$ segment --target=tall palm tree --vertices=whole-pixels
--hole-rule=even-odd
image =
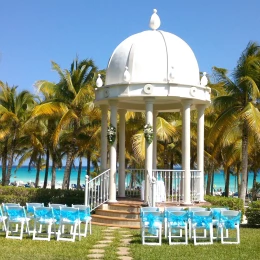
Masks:
[[[97,73],[97,69],[92,60],[83,60],[79,62],[77,57],[72,63],[70,70],[62,70],[57,63],[52,62],[53,69],[58,72],[60,79],[59,83],[55,84],[44,81],[40,81],[36,83],[40,91],[48,93],[51,98],[46,101],[35,109],[33,115],[34,117],[41,116],[45,116],[51,118],[53,117],[55,112],[60,115],[58,123],[53,133],[52,139],[53,147],[57,147],[61,138],[66,155],[66,164],[62,187],[64,189],[69,187],[69,181],[72,164],[79,151],[78,145],[77,134],[84,124],[87,108],[94,108],[93,104],[94,96],[94,79]]]
[[[242,175],[241,186],[239,192],[239,197],[245,201],[246,190],[247,186],[248,164],[248,139],[250,135],[256,135],[259,139],[260,135],[260,113],[257,107],[260,95],[258,86],[257,85],[260,81],[260,48],[258,44],[250,42],[247,47],[243,52],[236,67],[233,72],[230,78],[228,75],[228,71],[224,69],[215,67],[213,69],[216,77],[217,83],[223,87],[227,94],[216,98],[213,101],[214,108],[221,113],[220,114],[214,126],[211,131],[210,138],[216,139],[219,135],[223,135],[226,131],[234,126],[234,125],[239,126],[242,136],[242,160],[241,167]]]
[[[23,134],[22,130],[25,123],[28,119],[30,115],[32,108],[35,106],[36,102],[34,95],[27,91],[23,91],[17,94],[17,86],[10,87],[2,82],[0,82],[0,86],[1,90],[0,95],[0,140],[2,143],[4,148],[3,149],[4,153],[2,155],[2,184],[4,185],[9,184],[11,175],[11,173],[17,146],[18,146],[19,140]]]

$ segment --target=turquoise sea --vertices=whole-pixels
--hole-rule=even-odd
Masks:
[[[21,182],[25,183],[30,182],[35,182],[36,173],[36,169],[32,168],[29,172],[27,166],[22,166],[24,167],[19,168],[15,174],[15,167],[12,168],[11,182]],[[225,185],[225,181],[223,171],[220,171],[215,173],[214,178],[214,187],[216,191],[220,189],[224,190]],[[61,185],[63,178],[65,167],[60,168],[62,169],[56,169],[56,183],[57,185]],[[230,191],[234,191],[233,192],[237,191],[237,183],[236,176],[231,175],[230,178]],[[71,184],[77,184],[77,180],[78,168],[76,167],[72,169],[70,181]],[[85,184],[86,167],[82,167],[81,176],[81,184]],[[252,189],[253,177],[253,173],[249,173],[248,182],[248,189]],[[45,171],[44,170],[40,172],[40,184],[42,184],[44,180]],[[51,181],[51,169],[49,170],[48,183],[52,182]],[[257,181],[260,182],[260,172],[257,177]],[[206,185],[207,176],[205,176],[205,183]],[[93,168],[91,168],[92,172]]]

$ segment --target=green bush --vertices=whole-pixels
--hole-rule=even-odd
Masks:
[[[247,217],[248,225],[252,226],[259,225],[260,225],[260,201],[255,201],[250,203],[245,213],[246,217]]]
[[[208,202],[210,202],[213,207],[227,207],[231,210],[240,210],[243,216],[244,214],[244,204],[242,199],[236,198],[225,197],[217,196],[211,196],[207,195],[203,198]]]
[[[0,203],[19,203],[24,206],[28,202],[41,202],[46,206],[50,203],[54,203],[67,204],[69,207],[72,204],[84,204],[84,191],[78,190],[66,190],[56,189],[52,190],[52,189],[28,188],[21,187],[5,186],[0,186]]]

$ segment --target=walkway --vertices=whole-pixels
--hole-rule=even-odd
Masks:
[[[103,230],[104,234],[104,239],[100,241],[97,242],[90,251],[90,254],[88,255],[88,259],[104,259],[105,250],[112,242],[115,239],[114,234],[115,231],[119,232],[120,236],[120,247],[116,248],[117,259],[124,260],[132,260],[132,258],[129,251],[130,251],[129,246],[132,239],[132,236],[129,231],[125,230],[121,230],[121,228],[113,227],[108,227],[107,229]]]

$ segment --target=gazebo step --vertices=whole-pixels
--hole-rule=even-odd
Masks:
[[[126,210],[114,210],[108,209],[110,210],[104,209],[97,209],[95,213],[97,215],[107,216],[123,218],[128,219],[139,219],[140,215],[140,213],[138,212],[130,212]]]
[[[104,216],[95,214],[93,214],[92,217],[92,223],[98,223],[102,224],[102,223],[110,225],[117,225],[126,227],[130,227],[133,226],[137,228],[140,228],[140,220],[138,219],[131,219],[119,217]]]
[[[110,222],[110,224],[95,222],[92,221],[91,223],[94,225],[102,226],[113,227],[129,228],[132,229],[140,229],[140,226],[133,226],[127,225],[111,224]]]
[[[102,209],[107,210],[117,210],[131,213],[132,212],[139,213],[140,211],[140,206],[138,205],[131,205],[120,203],[113,203],[109,204],[104,204],[102,205]]]

